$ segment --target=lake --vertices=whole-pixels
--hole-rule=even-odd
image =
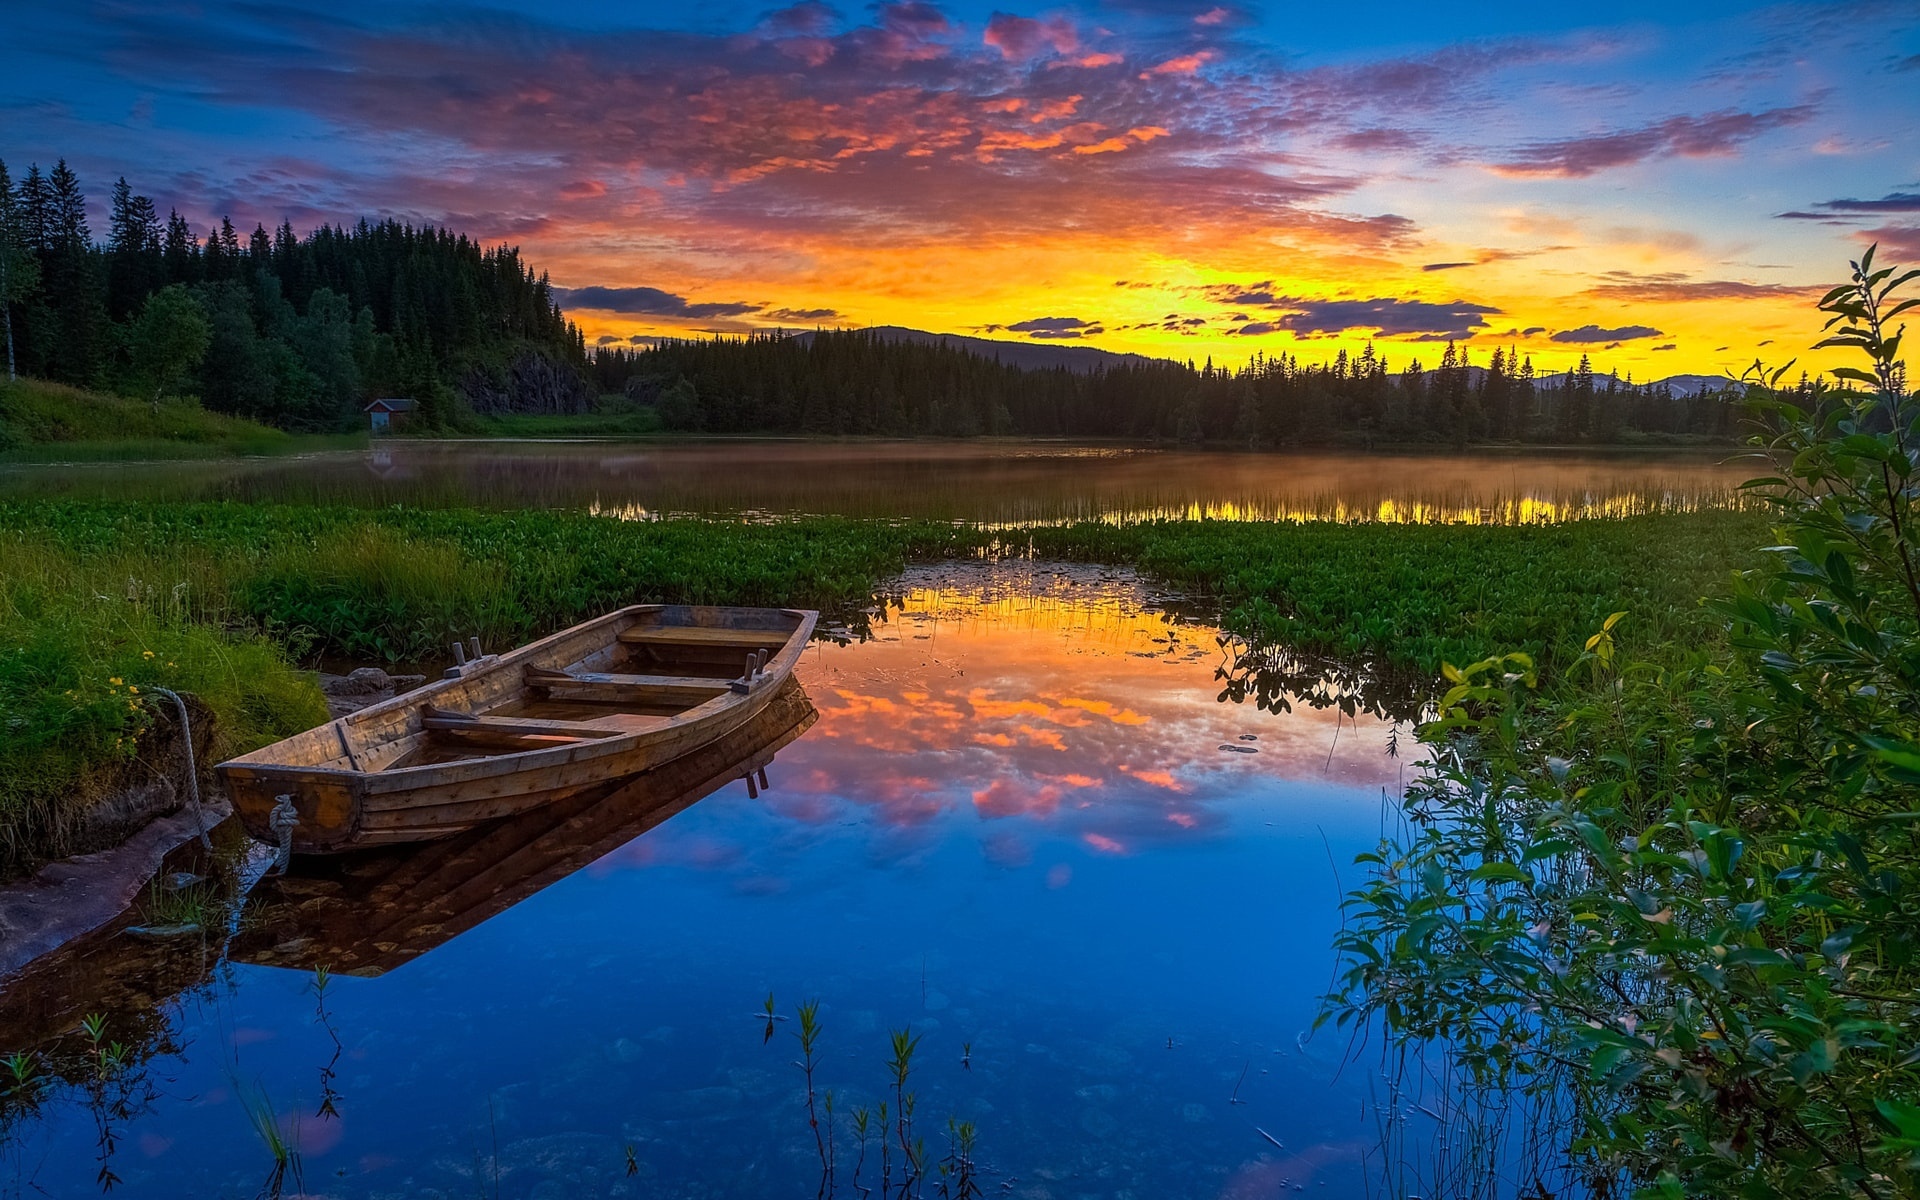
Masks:
[[[1348,1063],[1344,1037],[1310,1029],[1333,968],[1338,895],[1396,810],[1412,740],[1365,697],[1335,682],[1267,709],[1231,697],[1257,691],[1205,615],[1121,572],[1015,562],[909,573],[862,642],[816,642],[798,673],[806,695],[745,765],[556,824],[414,851],[308,865],[260,884],[229,930],[153,941],[122,932],[0,993],[0,1028],[65,1078],[0,1095],[0,1193],[131,1197],[251,1197],[275,1181],[266,1128],[296,1147],[306,1192],[337,1197],[815,1196],[822,1169],[808,1121],[795,1006],[819,1001],[818,1102],[832,1089],[835,1182],[847,1197],[859,1148],[853,1111],[889,1101],[889,1032],[910,1030],[914,1131],[935,1161],[949,1153],[949,1117],[978,1129],[973,1159],[987,1196],[1079,1198],[1351,1196],[1365,1188],[1381,1103],[1378,1054]],[[78,1024],[98,1012],[129,1065],[106,1073]],[[860,1184],[879,1186],[881,1150],[870,1136]],[[765,761],[767,789],[737,778]]]
[[[815,514],[1024,524],[1166,518],[1522,522],[1692,509],[1730,503],[1739,484],[1757,472],[1724,460],[1732,452],[1583,454],[1530,451],[1465,455],[1269,454],[1086,448],[1044,443],[839,443],[751,441],[694,443],[393,441],[365,450],[284,458],[0,467],[0,498],[219,499],[365,505],[396,504],[589,510],[637,520],[677,514],[771,516]]]

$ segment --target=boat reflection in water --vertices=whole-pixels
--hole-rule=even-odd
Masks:
[[[245,963],[371,977],[397,968],[604,856],[735,780],[762,781],[776,753],[802,734],[818,716],[800,685],[790,682],[753,721],[699,750],[627,780],[550,803],[538,809],[437,842],[321,858],[296,858],[289,874],[267,878],[255,890],[260,913],[230,944],[229,957]]]

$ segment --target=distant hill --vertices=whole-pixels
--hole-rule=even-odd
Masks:
[[[1643,387],[1664,385],[1676,396],[1688,396],[1697,394],[1702,391],[1718,391],[1728,387],[1731,381],[1723,376],[1695,374],[1678,374],[1651,381],[1638,381],[1632,386]],[[1535,376],[1536,387],[1558,388],[1564,386],[1570,375],[1568,371]],[[1603,388],[1612,376],[1595,371],[1595,387]],[[1623,375],[1622,384],[1627,383]]]
[[[1162,361],[1136,354],[1111,352],[1093,347],[988,338],[930,332],[898,326],[874,326],[860,331],[891,341],[944,345],[989,358],[996,358],[1003,364],[1027,370],[1043,370],[1063,367],[1077,373],[1086,374],[1131,363]],[[804,342],[811,340],[813,333],[796,334],[795,339]]]

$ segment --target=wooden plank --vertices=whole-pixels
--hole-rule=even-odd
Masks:
[[[606,736],[602,733],[572,734],[535,733],[486,727],[444,726],[431,730],[436,739],[484,750],[500,752],[518,752],[562,746]]]
[[[696,704],[728,690],[728,680],[702,677],[593,672],[559,673],[528,669],[527,686],[568,698],[664,704]]]
[[[683,626],[637,626],[619,633],[619,640],[626,644],[716,647],[745,649],[774,648],[784,647],[794,635],[794,630],[737,629]]]
[[[590,722],[449,713],[430,709],[422,719],[423,729],[439,732],[489,732],[524,736],[535,735],[559,735],[574,740],[603,738],[621,731],[618,727],[608,727],[597,722]]]

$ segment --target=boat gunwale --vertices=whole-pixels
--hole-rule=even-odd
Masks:
[[[772,657],[747,692],[729,691],[666,718],[661,725],[563,745],[510,751],[468,759],[379,770],[300,764],[255,759],[279,742],[219,763],[215,771],[256,779],[302,780],[346,784],[363,794],[406,790],[454,768],[464,780],[482,779],[631,751],[642,742],[713,720],[733,708],[778,691],[779,682],[791,674],[817,626],[818,611],[766,606],[674,605],[653,603],[628,606],[567,628],[499,655],[497,661],[469,674],[441,679],[315,727],[309,734],[334,727],[343,736],[349,727],[408,709],[425,707],[437,693],[498,671],[524,669],[524,660],[561,641],[622,620],[674,607],[774,614],[797,620],[778,654]]]

